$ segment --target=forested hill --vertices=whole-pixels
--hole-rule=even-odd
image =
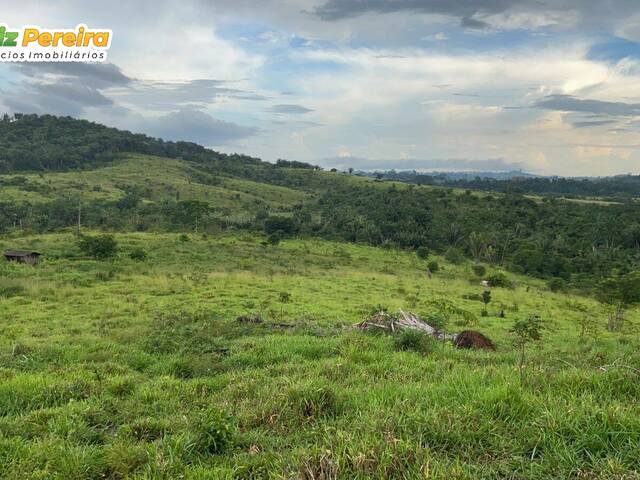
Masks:
[[[172,158],[179,158],[216,165],[222,168],[235,170],[248,165],[258,165],[264,163],[258,159],[243,155],[227,155],[210,150],[192,142],[171,142],[109,127],[95,123],[70,117],[58,117],[50,115],[18,114],[14,116],[5,115],[0,121],[0,173],[19,171],[61,171],[91,168],[104,165],[118,159],[123,152],[146,154]]]
[[[66,117],[24,115],[0,120],[0,163],[6,174],[0,174],[0,233],[16,231],[43,232],[74,228],[81,205],[83,227],[114,231],[145,231],[210,232],[245,230],[263,236],[265,243],[276,243],[287,237],[317,237],[446,255],[453,262],[472,259],[562,283],[591,287],[609,275],[626,275],[640,269],[640,202],[629,198],[613,202],[577,202],[551,198],[529,197],[512,192],[492,194],[458,189],[382,181],[335,172],[320,171],[310,164],[282,161],[275,165],[244,155],[224,155],[188,142],[168,142]]]

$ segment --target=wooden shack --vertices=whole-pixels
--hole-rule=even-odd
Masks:
[[[7,261],[10,261],[32,265],[36,265],[39,261],[39,259],[42,254],[36,251],[10,250],[4,252],[4,256]]]

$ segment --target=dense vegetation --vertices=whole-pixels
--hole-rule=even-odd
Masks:
[[[596,205],[589,206],[553,200],[538,201],[516,195],[490,196],[481,197],[473,194],[459,194],[446,190],[417,188],[403,188],[393,185],[333,189],[318,199],[317,208],[322,216],[317,231],[324,236],[381,245],[388,243],[406,248],[414,248],[424,245],[436,251],[454,256],[463,254],[476,260],[510,266],[512,270],[534,275],[579,280],[597,279],[614,271],[629,271],[637,268],[640,242],[640,205],[633,203],[606,206]]]
[[[261,163],[260,161],[247,156],[221,154],[189,142],[167,142],[141,134],[135,134],[83,120],[49,115],[23,114],[16,114],[12,116],[5,115],[0,122],[0,172],[23,171],[55,171],[96,167],[116,160],[122,152],[130,152],[155,155],[171,158],[182,158],[234,168],[244,165]]]
[[[377,174],[377,177],[421,185],[436,185],[449,187],[506,193],[548,195],[575,198],[609,197],[616,198],[637,198],[640,194],[640,175],[622,175],[610,177],[591,178],[538,177],[529,175],[515,176],[508,179],[502,178],[498,179],[484,176],[477,176],[473,178],[452,178],[448,175],[428,174],[413,172],[383,172]]]
[[[149,230],[214,231],[233,229],[266,232],[272,242],[297,235],[412,249],[423,247],[446,255],[452,260],[466,257],[507,267],[513,271],[552,279],[560,289],[563,282],[591,289],[606,276],[619,275],[637,269],[640,258],[640,203],[630,199],[623,202],[583,203],[551,198],[532,198],[514,193],[489,195],[451,189],[383,182],[337,173],[319,171],[317,167],[300,162],[281,160],[274,165],[250,157],[220,154],[191,143],[163,141],[69,118],[31,115],[20,115],[0,121],[0,141],[4,170],[69,170],[64,173],[33,174],[29,173],[0,176],[0,213],[0,232],[15,229],[37,232],[53,231],[74,226],[81,209],[83,226],[94,228],[145,231]],[[548,182],[566,186],[569,194],[574,180],[525,179],[521,182]],[[161,172],[152,182],[148,177],[152,170]],[[144,166],[137,177],[132,173],[138,164]]]

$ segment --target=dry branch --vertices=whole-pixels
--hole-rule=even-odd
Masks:
[[[410,312],[406,312],[399,310],[398,314],[392,315],[386,312],[382,311],[375,314],[354,325],[353,328],[360,329],[378,329],[393,333],[400,330],[413,330],[420,331],[441,341],[450,340],[459,348],[469,348],[491,350],[495,350],[495,346],[491,340],[479,332],[471,331],[467,330],[456,334],[448,334],[445,332],[437,329],[427,323],[418,316]]]
[[[401,310],[396,316],[391,315],[383,311],[379,312],[357,324],[353,325],[353,328],[364,329],[370,329],[375,328],[385,330],[393,333],[399,330],[406,329],[422,331],[437,338],[443,338],[444,334],[425,322],[416,315],[412,313],[407,313]]]

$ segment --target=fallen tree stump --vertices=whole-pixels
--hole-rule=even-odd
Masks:
[[[433,327],[427,323],[418,316],[412,313],[406,313],[400,310],[396,316],[383,311],[377,313],[354,325],[353,328],[367,330],[382,330],[391,333],[406,329],[420,331],[442,341],[449,340],[458,348],[479,349],[495,351],[495,345],[490,339],[480,332],[468,330],[455,334],[448,334]]]
[[[362,321],[354,325],[353,328],[366,329],[380,329],[392,332],[402,329],[409,329],[422,331],[430,335],[437,335],[437,330],[432,327],[415,315],[411,313],[407,313],[400,311],[398,316],[389,315],[387,312],[381,311]]]

